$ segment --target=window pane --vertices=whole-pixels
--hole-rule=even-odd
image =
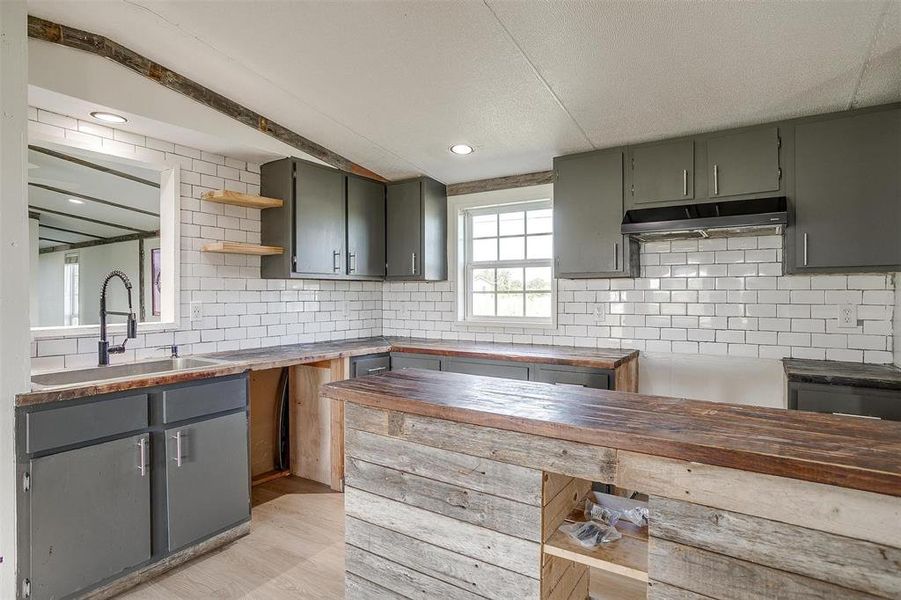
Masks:
[[[477,292],[491,292],[495,291],[495,269],[474,269],[472,274],[473,278],[472,287],[472,291]]]
[[[545,233],[552,233],[552,209],[541,209],[528,211],[527,222],[527,234]]]
[[[485,239],[481,239],[473,240],[473,261],[490,261],[497,260],[497,238],[487,238]]]
[[[536,236],[530,236],[527,238],[528,242],[528,259],[548,259],[552,257],[553,250],[552,245],[552,235],[540,235]]]
[[[500,238],[500,260],[520,260],[524,258],[524,237],[514,237],[510,238]]]
[[[489,214],[487,215],[476,215],[472,217],[472,234],[474,238],[489,237],[497,237],[497,214]]]
[[[523,212],[512,212],[508,213],[501,213],[499,216],[499,225],[500,235],[521,235],[525,233],[524,228],[525,223],[524,218],[525,216]]]
[[[519,317],[523,316],[523,294],[519,293],[505,293],[497,295],[497,316]]]
[[[490,293],[473,293],[472,308],[473,315],[480,316],[495,316],[495,295]]]
[[[551,317],[551,293],[528,293],[526,296],[526,316],[533,317]]]
[[[551,291],[551,267],[531,267],[526,269],[526,289],[532,291]]]
[[[497,270],[497,291],[503,292],[516,291],[523,291],[523,268],[504,268]]]

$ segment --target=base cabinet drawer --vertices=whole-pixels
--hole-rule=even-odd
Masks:
[[[789,392],[789,408],[799,410],[876,418],[901,421],[901,391],[822,384],[790,383]]]
[[[524,364],[494,362],[492,361],[469,361],[452,359],[448,359],[444,361],[443,369],[444,371],[517,380],[529,380],[529,366]]]
[[[555,384],[576,386],[599,389],[610,389],[611,375],[609,371],[588,368],[562,367],[539,365],[537,369],[537,381]]]
[[[170,552],[184,547],[245,520],[250,516],[250,486],[248,464],[248,423],[245,411],[166,430],[166,510],[168,518],[168,545]]]
[[[207,380],[182,386],[163,392],[163,422],[167,424],[244,407],[247,403],[247,379],[243,377],[229,379]]]
[[[404,353],[393,353],[391,356],[391,370],[400,370],[410,368],[432,370],[442,370],[442,359],[438,357],[428,356],[417,356]]]
[[[149,560],[151,556],[150,464],[141,464],[142,457],[149,461],[147,433],[33,459],[28,464],[31,483],[27,501],[30,512],[30,569],[31,598],[61,598],[92,587],[100,582]]]
[[[351,359],[350,365],[352,378],[382,373],[390,371],[391,361],[389,354],[380,354],[378,355],[370,355],[355,357]]]

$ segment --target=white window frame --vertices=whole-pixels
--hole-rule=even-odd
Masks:
[[[553,258],[541,259],[499,260],[473,263],[472,258],[473,239],[472,234],[472,218],[477,215],[490,214],[500,214],[506,212],[524,212],[530,210],[553,208],[553,201],[549,198],[537,200],[526,200],[461,208],[458,222],[461,229],[459,243],[462,257],[459,275],[460,290],[458,296],[461,310],[458,310],[458,319],[465,324],[528,327],[555,327],[557,314],[557,297]],[[547,317],[523,317],[472,315],[472,271],[476,268],[523,268],[526,267],[548,267],[551,271],[551,314]],[[510,237],[520,237],[520,235],[503,236],[499,234],[497,238]]]

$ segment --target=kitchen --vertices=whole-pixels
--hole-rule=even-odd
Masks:
[[[898,597],[901,368],[898,273],[901,268],[901,72],[901,6],[896,2],[709,6],[670,4],[406,3],[251,4],[3,2],[3,127],[0,280],[4,451],[0,536],[0,597],[549,598]],[[643,527],[610,526],[621,539],[586,550],[564,532],[588,499],[627,498],[647,511]],[[666,35],[671,21],[682,35],[662,62],[649,40]],[[597,33],[630,30],[627,41]],[[754,584],[732,578],[740,568]]]

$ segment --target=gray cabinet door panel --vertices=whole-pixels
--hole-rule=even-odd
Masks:
[[[637,205],[694,199],[694,140],[677,140],[656,144],[636,147],[631,149],[633,191],[632,196],[632,204]]]
[[[795,207],[794,262],[797,267],[857,268],[897,266],[901,264],[901,131],[901,109],[871,112],[847,117],[799,124],[795,131]]]
[[[33,598],[60,598],[88,587],[148,560],[151,555],[150,472],[141,473],[139,440],[150,438],[145,434],[38,458],[30,462],[31,486],[28,499],[30,509],[31,581]]]
[[[354,177],[347,178],[347,274],[352,275],[383,277],[385,273],[386,254],[385,237],[385,185],[377,182]]]
[[[529,369],[528,365],[524,365],[512,363],[504,363],[484,361],[468,361],[453,359],[445,359],[442,370],[452,372],[502,378],[525,381],[529,379]]]
[[[556,275],[595,273],[609,273],[623,269],[624,240],[621,231],[623,212],[623,152],[618,149],[611,152],[606,151],[561,158],[555,161],[554,204],[554,240],[556,267]]]
[[[901,421],[901,392],[896,391],[844,386],[792,383],[790,387],[790,408],[799,410],[862,416]]]
[[[297,264],[295,269],[298,273],[338,275],[344,273],[345,215],[345,175],[338,171],[298,162],[296,167],[295,194],[295,235]]]
[[[100,401],[26,413],[26,452],[33,453],[142,429],[148,426],[148,399],[146,394],[137,394],[132,396],[114,398]]]
[[[401,370],[406,368],[410,368],[432,370],[442,370],[442,359],[438,357],[418,356],[412,356],[408,354],[400,353],[395,353],[391,355],[391,370]]]
[[[166,477],[169,550],[176,550],[249,518],[250,514],[247,414],[241,412],[166,430]],[[181,455],[176,437],[180,434]]]
[[[387,277],[411,278],[421,273],[422,223],[421,182],[417,180],[387,186]]]
[[[600,389],[610,389],[610,373],[606,371],[557,367],[552,367],[539,364],[537,376],[538,381],[547,383],[578,386]]]
[[[363,356],[352,359],[351,364],[351,377],[357,377],[382,373],[389,371],[391,362],[389,355],[377,355],[373,356]]]
[[[209,382],[203,382],[190,384],[163,392],[163,423],[172,423],[214,413],[226,411],[244,407],[247,403],[247,383],[244,377],[234,379],[216,380]]]
[[[708,197],[713,198],[780,190],[779,155],[779,132],[777,127],[767,127],[726,135],[712,137],[707,140],[707,167]]]

